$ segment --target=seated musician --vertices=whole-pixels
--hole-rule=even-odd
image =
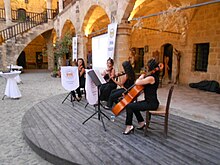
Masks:
[[[113,59],[109,58],[107,61],[107,69],[103,71],[102,75],[106,81],[108,83],[104,83],[106,84],[101,85],[100,90],[100,100],[103,101],[107,101],[109,97],[112,90],[115,89],[116,89],[117,85],[113,80],[113,79],[115,76],[115,69],[113,67],[114,63]]]
[[[130,62],[128,61],[124,61],[122,64],[123,69],[122,76],[120,78],[121,81],[116,81],[114,78],[113,80],[116,84],[120,86],[122,88],[112,90],[112,91],[109,97],[107,104],[104,108],[107,109],[111,109],[114,103],[116,103],[120,97],[121,97],[124,92],[134,84],[135,78],[135,74],[133,70],[133,68]],[[118,76],[120,76],[119,74]]]
[[[80,89],[81,88],[85,88],[85,63],[83,59],[82,58],[78,58],[77,60],[77,64],[79,73],[79,86],[76,90],[78,96],[77,101],[80,101],[82,97],[82,95]],[[72,95],[76,98],[75,93],[75,91],[71,91]]]
[[[159,84],[159,74],[160,70],[156,71],[155,70],[158,66],[158,61],[157,63],[155,59],[150,59],[147,64],[147,67],[150,74],[151,72],[151,74],[145,77],[145,75],[143,74],[136,80],[135,84],[144,86],[144,100],[131,103],[129,103],[126,107],[126,122],[125,120],[126,127],[125,132],[124,130],[123,134],[127,135],[134,132],[134,126],[132,125],[133,113],[136,117],[139,125],[138,130],[143,130],[146,124],[140,112],[141,111],[151,110],[155,110],[158,108],[159,104],[159,102],[157,96],[157,91]]]

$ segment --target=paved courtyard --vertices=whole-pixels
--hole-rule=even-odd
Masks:
[[[22,118],[26,111],[32,107],[33,105],[46,98],[66,92],[62,87],[59,78],[52,78],[48,72],[36,73],[29,72],[21,74],[21,78],[23,83],[18,85],[22,95],[22,98],[13,100],[6,97],[4,100],[0,99],[0,114],[1,112],[0,119],[0,164],[3,165],[46,165],[51,164],[46,161],[33,152],[31,148],[27,144],[24,140],[22,135],[21,128],[21,122]],[[0,83],[1,99],[4,94],[6,83],[5,79],[0,76]]]
[[[22,135],[21,126],[21,121],[23,116],[27,110],[40,101],[52,96],[60,94],[67,93],[62,86],[59,78],[51,78],[50,73],[41,70],[37,73],[33,72],[25,72],[21,74],[21,77],[23,84],[19,84],[19,88],[23,97],[19,99],[13,99],[5,98],[4,100],[0,100],[0,113],[1,111],[0,120],[0,165],[48,165],[51,164],[41,158],[36,154],[31,149],[24,140]],[[174,93],[171,105],[171,113],[177,115],[209,125],[215,127],[220,128],[220,99],[219,94],[208,92],[201,91],[184,86],[175,86]],[[167,94],[168,86],[163,86],[158,92],[161,103],[165,103]],[[0,97],[3,97],[6,84],[6,80],[0,77],[0,89],[1,93]]]

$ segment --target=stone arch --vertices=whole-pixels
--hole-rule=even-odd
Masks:
[[[47,51],[48,47],[47,49],[48,40],[51,36],[53,38],[55,34],[55,30],[53,28],[49,27],[39,31],[41,30],[36,30],[39,32],[34,34],[36,35],[30,35],[24,40],[19,41],[23,44],[14,47],[14,51],[18,52],[15,54],[17,55],[13,55],[14,57],[15,63],[17,63],[20,55],[21,55],[23,51],[27,51],[25,52],[25,56],[28,57],[28,53],[26,52],[31,52],[32,54],[32,61],[28,61],[26,57],[26,63],[27,62],[33,63],[29,65],[35,65],[35,68],[37,68],[37,64],[34,64],[34,60],[36,58],[35,56],[36,52],[42,52],[42,55],[46,55]],[[50,48],[51,49],[50,54],[47,54],[47,56],[40,56],[43,57],[45,62],[48,64],[48,68],[44,68],[47,69],[52,70],[53,68],[53,58],[54,60],[53,53],[53,41],[51,41]],[[33,42],[33,41],[38,38],[43,43],[44,43],[42,47],[42,44],[39,44],[39,45],[35,44],[36,47],[36,45],[40,48],[39,49],[35,49],[32,47],[31,49],[27,49],[27,46]],[[29,67],[26,65],[28,70]]]
[[[93,15],[93,12],[97,12],[97,9],[103,13],[105,13],[105,14],[109,21],[111,17],[111,12],[109,8],[109,2],[111,1],[104,1],[101,3],[96,4],[98,3],[94,1],[91,2],[90,0],[90,4],[89,6],[88,3],[89,2],[81,2],[80,0],[80,3],[87,3],[87,4],[81,4],[79,5],[85,7],[87,7],[83,9],[84,13],[81,13],[81,19],[82,17],[81,21],[82,21],[79,30],[80,28],[82,32],[85,32],[85,26],[88,25],[88,21],[91,16],[92,13]],[[100,18],[95,17],[98,19]]]
[[[66,35],[70,35],[70,37],[76,36],[76,30],[71,20],[67,19],[64,24],[61,31],[61,39]],[[63,64],[67,65],[67,66],[71,65],[71,59],[72,57],[70,52],[72,52],[72,46],[70,46],[69,49],[69,53],[65,53],[67,54],[63,57]]]
[[[55,28],[49,27],[45,28],[41,30],[39,27],[40,30],[35,30],[36,28],[36,27],[31,30],[36,31],[39,33],[33,33],[36,35],[30,35],[28,39],[24,39],[25,43],[24,44],[22,40],[21,43],[22,41],[22,45],[18,45],[20,46],[18,47],[17,48],[18,55],[16,52],[15,58],[17,59],[19,55],[30,42],[31,44],[32,39],[33,40],[38,36],[42,34],[47,31],[52,30]]]
[[[124,12],[122,18],[122,20],[128,20],[129,17],[134,7],[136,0],[129,0],[126,6],[125,4],[124,7],[125,7]]]
[[[146,16],[150,14],[154,14],[162,11],[166,11],[167,10],[169,6],[168,5],[176,7],[180,7],[183,5],[190,5],[194,4],[198,2],[198,0],[195,0],[191,1],[191,4],[188,4],[188,1],[172,0],[155,1],[151,0],[130,0],[124,14],[123,19],[127,20],[126,19],[130,16],[130,19],[135,18],[133,17],[138,18],[142,16]]]
[[[64,24],[61,31],[61,39],[66,33],[70,33],[70,35],[75,36],[76,35],[76,31],[74,26],[72,22],[70,21],[72,20],[67,19]]]
[[[103,28],[107,27],[107,26],[110,22],[109,16],[108,15],[104,9],[100,6],[96,5],[92,5],[94,6],[91,6],[84,18],[84,20],[82,26],[82,31],[86,33],[84,34],[89,34],[95,31],[93,30],[95,29],[99,29],[99,30]]]
[[[98,35],[102,34],[107,32],[107,28],[110,21],[108,14],[106,12],[102,7],[97,5],[92,5],[94,6],[91,6],[84,18],[82,29],[81,31],[86,35],[85,40],[85,45],[84,54],[88,56],[85,57],[85,59],[88,59],[88,57],[90,53],[92,50],[92,37]],[[89,61],[88,60],[84,60],[87,61]]]

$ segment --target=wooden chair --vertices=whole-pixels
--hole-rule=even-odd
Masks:
[[[155,130],[159,130],[157,129],[153,129],[149,127],[150,123],[152,123],[159,124],[164,126],[164,136],[167,137],[168,127],[168,123],[169,109],[172,95],[174,87],[173,85],[172,85],[169,90],[166,106],[160,105],[157,110],[154,110],[146,111],[146,124],[144,132],[144,136],[146,136],[147,130],[150,129]],[[157,122],[151,121],[150,116],[153,117],[155,114],[155,116],[159,116],[165,119],[164,120],[163,122]]]

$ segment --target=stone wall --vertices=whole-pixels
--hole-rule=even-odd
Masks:
[[[148,59],[152,57],[153,52],[157,50],[160,52],[160,59],[163,60],[163,45],[169,43],[173,45],[173,47],[181,51],[180,74],[180,83],[187,84],[191,82],[196,82],[207,79],[208,80],[215,80],[220,82],[220,76],[219,72],[220,68],[220,10],[220,4],[215,4],[196,8],[191,20],[190,20],[185,41],[183,41],[182,35],[156,31],[152,30],[143,29],[139,29],[133,30],[131,38],[131,47],[135,47],[139,48],[149,45],[149,51],[145,53],[145,64]],[[206,42],[210,43],[210,47],[208,63],[208,72],[198,72],[194,70],[195,56],[193,49],[194,44],[202,43],[206,43]],[[160,17],[157,16],[146,19],[144,25],[150,28],[158,29],[157,20]],[[177,65],[176,58],[173,54],[173,75],[172,80],[175,81],[175,75]]]

